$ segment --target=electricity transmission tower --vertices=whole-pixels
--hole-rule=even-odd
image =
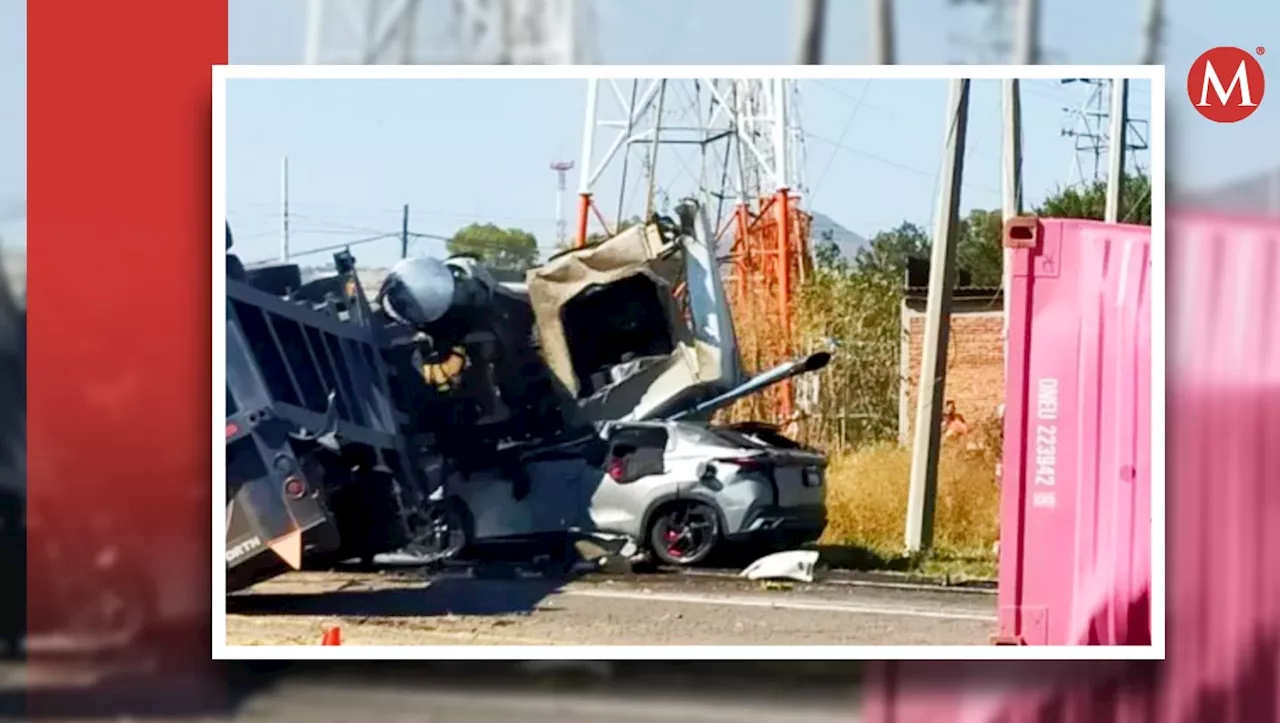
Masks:
[[[1085,100],[1076,108],[1064,108],[1065,118],[1060,132],[1062,136],[1073,138],[1075,142],[1071,168],[1068,173],[1068,185],[1093,183],[1105,179],[1105,169],[1101,162],[1109,147],[1109,121],[1111,113],[1109,106],[1111,81],[1098,79],[1065,79],[1060,82],[1064,85],[1084,85],[1087,89]],[[1125,167],[1136,170],[1140,168],[1138,152],[1149,148],[1148,137],[1149,125],[1147,120],[1130,115],[1126,123],[1125,150],[1131,156],[1126,159]]]
[[[711,78],[703,79],[589,80],[580,173],[576,243],[584,245],[592,228],[609,235],[628,219],[662,210],[662,199],[692,195],[706,206],[717,234],[717,249],[736,321],[751,320],[760,327],[739,328],[737,335],[745,364],[759,370],[793,354],[795,290],[808,271],[809,216],[801,209],[805,200],[803,132],[799,115],[799,89],[794,81],[773,79]],[[790,417],[796,396],[788,384],[763,405],[770,416]]]
[[[589,36],[589,7],[581,0],[308,0],[306,39],[303,59],[309,64],[404,64],[427,63],[485,64],[569,64],[590,62],[588,53],[584,53],[579,40]]]

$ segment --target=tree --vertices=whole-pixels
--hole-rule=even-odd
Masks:
[[[871,238],[867,246],[858,250],[854,258],[853,271],[859,274],[876,275],[891,279],[900,285],[905,277],[907,262],[910,257],[926,253],[930,246],[929,237],[923,229],[911,222],[904,222],[896,228],[888,231],[879,232]]]
[[[830,229],[823,229],[818,237],[812,240],[814,261],[819,268],[834,271],[848,271],[848,261],[842,257],[841,250],[834,240],[834,231]]]
[[[538,251],[536,239],[531,233],[520,229],[502,229],[490,223],[484,224],[474,223],[457,231],[446,244],[450,253],[474,255],[486,263],[498,269],[522,272],[532,267],[537,261]]]
[[[1038,216],[1056,218],[1077,218],[1103,220],[1105,215],[1107,185],[1105,181],[1096,181],[1082,188],[1072,187],[1058,190],[1047,198],[1034,212]],[[1119,222],[1146,225],[1151,225],[1151,181],[1150,176],[1126,174],[1119,213]]]
[[[968,270],[971,275],[970,284],[977,286],[997,286],[1001,284],[1003,259],[1003,224],[1001,211],[974,209],[962,220],[957,243],[957,262],[959,267]],[[1031,211],[1033,215],[1048,218],[1074,218],[1100,220],[1105,218],[1106,194],[1106,181],[1097,181],[1082,187],[1059,188]],[[1151,225],[1151,179],[1145,175],[1126,175],[1119,217],[1122,223]]]
[[[900,311],[907,259],[927,248],[928,240],[923,230],[907,222],[895,229],[876,234],[850,263],[841,257],[832,237],[820,237],[815,245],[815,272],[799,290],[797,322],[800,337],[807,342],[829,342],[842,349],[821,374],[821,390],[809,429],[809,441],[825,445],[859,444],[891,438],[896,429],[898,396],[898,357],[901,345]],[[760,319],[735,319],[735,324],[769,323]]]
[[[999,286],[1002,280],[1003,258],[1003,219],[1001,210],[986,210],[974,209],[961,221],[956,251],[958,267],[969,271],[971,275],[969,283],[974,286]]]

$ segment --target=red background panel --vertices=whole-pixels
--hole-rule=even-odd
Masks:
[[[190,660],[193,641],[207,651],[209,608],[211,354],[210,305],[211,66],[227,62],[227,6],[223,0],[32,1],[28,4],[28,156],[29,458],[28,617],[39,656],[39,633],[77,628],[101,632],[131,628],[179,635]],[[127,614],[109,613],[111,597],[126,603]]]

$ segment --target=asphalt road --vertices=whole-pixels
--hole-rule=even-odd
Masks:
[[[453,576],[426,579],[371,573],[298,573],[277,578],[228,599],[227,642],[233,645],[316,645],[325,626],[340,625],[345,645],[874,645],[987,644],[995,623],[994,598],[991,594],[826,584],[770,588],[743,580],[693,576],[587,577],[568,582],[537,578],[492,580]]]
[[[375,720],[387,723],[494,723],[514,721],[525,723],[643,723],[678,720],[684,723],[847,723],[857,720],[856,704],[851,693],[846,699],[745,701],[740,698],[710,697],[664,694],[660,690],[646,696],[633,693],[581,692],[471,691],[388,689],[299,685],[267,694],[248,703],[233,720],[254,721],[304,720],[310,723]]]
[[[676,692],[656,687],[641,691],[632,685],[613,690],[598,685],[585,689],[530,690],[527,686],[507,688],[500,686],[445,686],[427,680],[411,684],[373,684],[348,681],[290,679],[234,702],[218,701],[197,683],[174,676],[154,675],[125,684],[80,690],[70,686],[31,700],[6,699],[0,685],[0,720],[83,721],[135,720],[153,723],[253,723],[273,721],[284,723],[363,723],[374,720],[384,723],[597,723],[642,723],[677,720],[683,723],[847,723],[858,719],[855,687],[826,688],[820,695],[801,689],[793,695],[748,696],[721,693],[694,695],[683,685]],[[156,705],[154,698],[208,698],[207,703]]]

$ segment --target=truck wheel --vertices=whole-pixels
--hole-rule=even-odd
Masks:
[[[455,557],[470,545],[472,538],[471,517],[464,504],[455,499],[447,499],[424,510],[415,533],[416,538],[408,548],[412,553],[443,560]]]

